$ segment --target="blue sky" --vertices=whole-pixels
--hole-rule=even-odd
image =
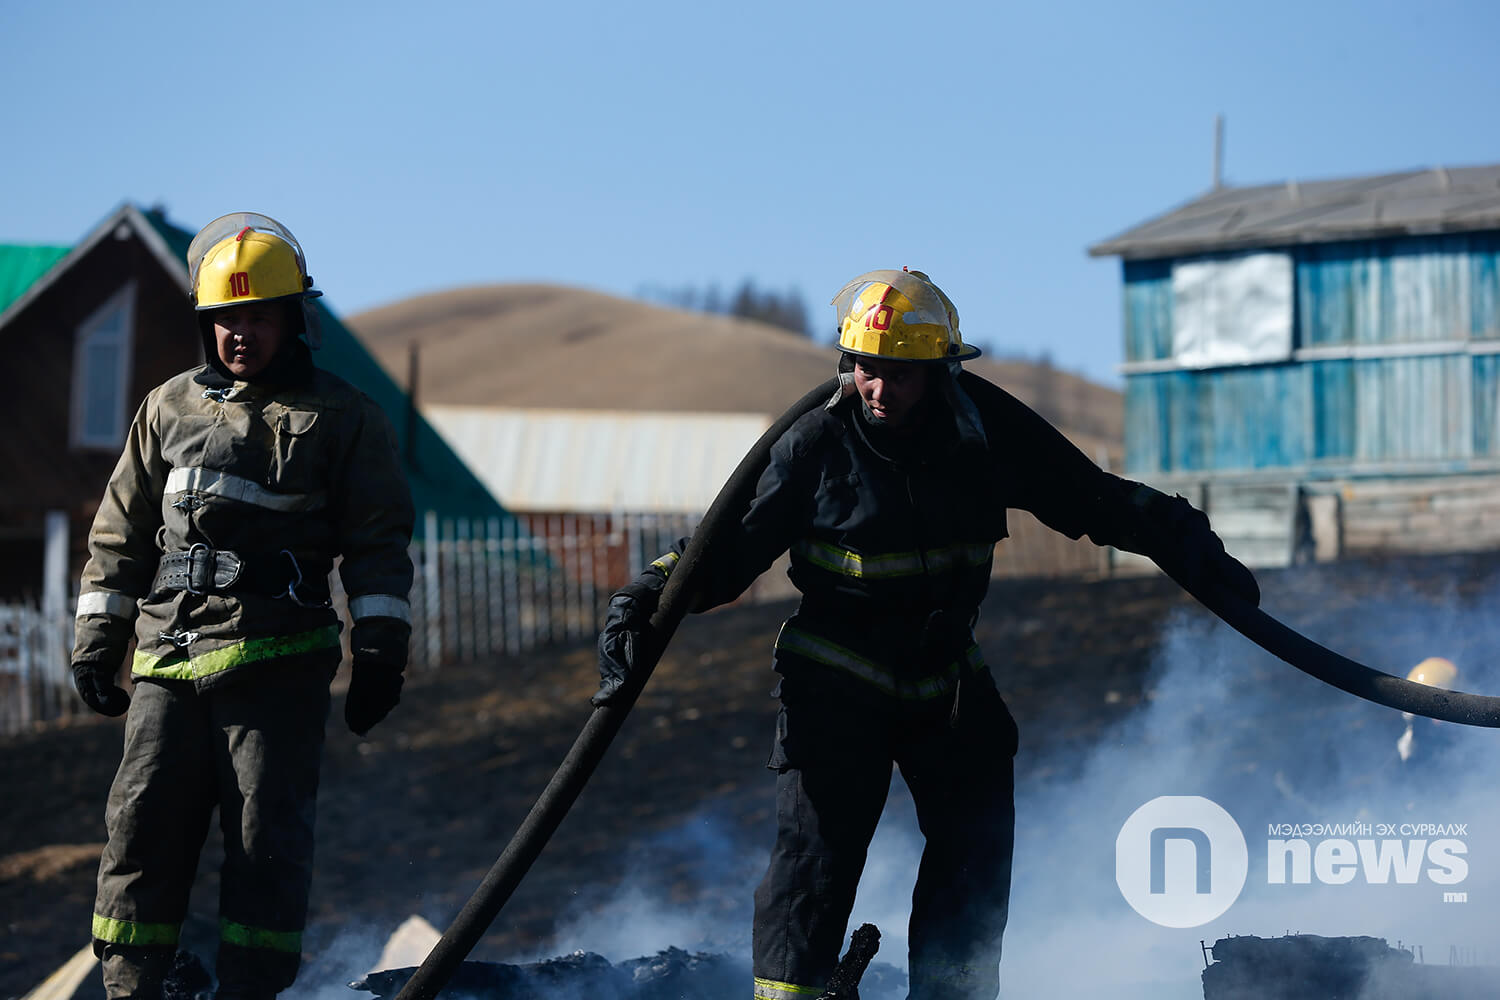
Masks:
[[[958,304],[967,338],[999,354],[1050,354],[1055,364],[1117,385],[1121,351],[1119,261],[1088,259],[1086,247],[1199,194],[1211,183],[1213,116],[1226,115],[1225,180],[1248,184],[1500,161],[1500,74],[1494,70],[1500,6],[1483,2],[1033,3],[406,3],[114,4],[7,0],[0,8],[0,179],[0,242],[74,243],[122,201],[166,205],[170,219],[191,230],[230,210],[275,215],[297,234],[331,306],[346,315],[422,293],[488,282],[551,281],[632,296],[646,287],[733,286],[748,277],[764,288],[802,291],[820,337],[833,330],[827,300],[850,277],[876,267],[925,269]]]

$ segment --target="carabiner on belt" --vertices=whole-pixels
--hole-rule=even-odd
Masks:
[[[290,560],[296,577],[288,584],[284,593],[274,596],[288,599],[300,607],[309,608],[328,608],[332,606],[332,599],[326,599],[320,602],[309,602],[301,599],[295,589],[303,583],[303,575],[299,565],[293,553],[289,550],[283,549],[279,552]]]

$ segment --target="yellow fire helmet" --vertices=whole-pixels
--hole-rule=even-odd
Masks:
[[[854,355],[918,362],[962,361],[976,357],[982,352],[976,347],[964,345],[960,334],[957,311],[944,293],[922,271],[873,270],[852,280],[832,299],[839,321],[839,348]]]
[[[187,252],[191,293],[196,309],[203,310],[251,302],[294,297],[314,298],[322,293],[312,289],[301,247],[289,230],[278,222],[264,215],[240,212],[224,215],[205,226],[192,241]]]
[[[320,346],[320,328],[310,300],[323,294],[312,287],[301,246],[287,228],[270,217],[255,213],[240,212],[224,215],[205,226],[191,242],[186,257],[190,272],[190,296],[199,312],[259,301],[300,299],[303,305],[302,332],[312,348]]]
[[[1407,673],[1407,680],[1444,689],[1451,689],[1458,676],[1458,668],[1451,661],[1441,657],[1429,657],[1418,664]]]

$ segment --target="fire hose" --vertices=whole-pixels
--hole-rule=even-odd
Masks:
[[[650,621],[652,641],[639,647],[633,671],[609,704],[595,708],[570,750],[503,852],[444,934],[394,1000],[433,1000],[499,913],[546,845],[608,749],[693,600],[695,580],[725,525],[737,523],[748,506],[774,443],[797,419],[829,400],[839,381],[832,378],[805,395],[763,433],[720,490],[667,581]],[[1500,727],[1500,698],[1435,688],[1378,671],[1343,656],[1299,634],[1255,606],[1211,584],[1190,586],[1177,580],[1191,596],[1254,643],[1316,679],[1371,702],[1416,715],[1480,727]],[[979,404],[1004,390],[966,371],[959,376],[964,390]]]
[[[559,825],[615,737],[692,601],[694,582],[724,525],[738,522],[751,499],[773,443],[801,416],[829,400],[838,382],[832,378],[803,397],[763,433],[726,482],[695,531],[660,595],[658,606],[650,619],[652,642],[640,645],[631,673],[609,704],[595,708],[570,750],[514,836],[448,929],[397,995],[395,1000],[433,1000],[488,928]]]

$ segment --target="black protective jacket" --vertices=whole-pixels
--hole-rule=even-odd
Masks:
[[[804,598],[777,638],[777,650],[847,671],[902,699],[922,699],[943,696],[964,669],[983,665],[971,629],[988,588],[994,545],[1007,535],[1006,508],[1028,510],[1046,525],[1074,539],[1087,535],[1096,543],[1147,552],[1147,504],[1162,494],[1102,471],[1035,411],[990,385],[979,404],[944,372],[916,435],[904,439],[871,423],[851,385],[839,399],[802,417],[776,442],[738,535],[717,551],[709,583],[696,604],[697,611],[734,599],[782,553],[790,548],[790,577]],[[665,577],[673,561],[669,559],[649,571]]]

